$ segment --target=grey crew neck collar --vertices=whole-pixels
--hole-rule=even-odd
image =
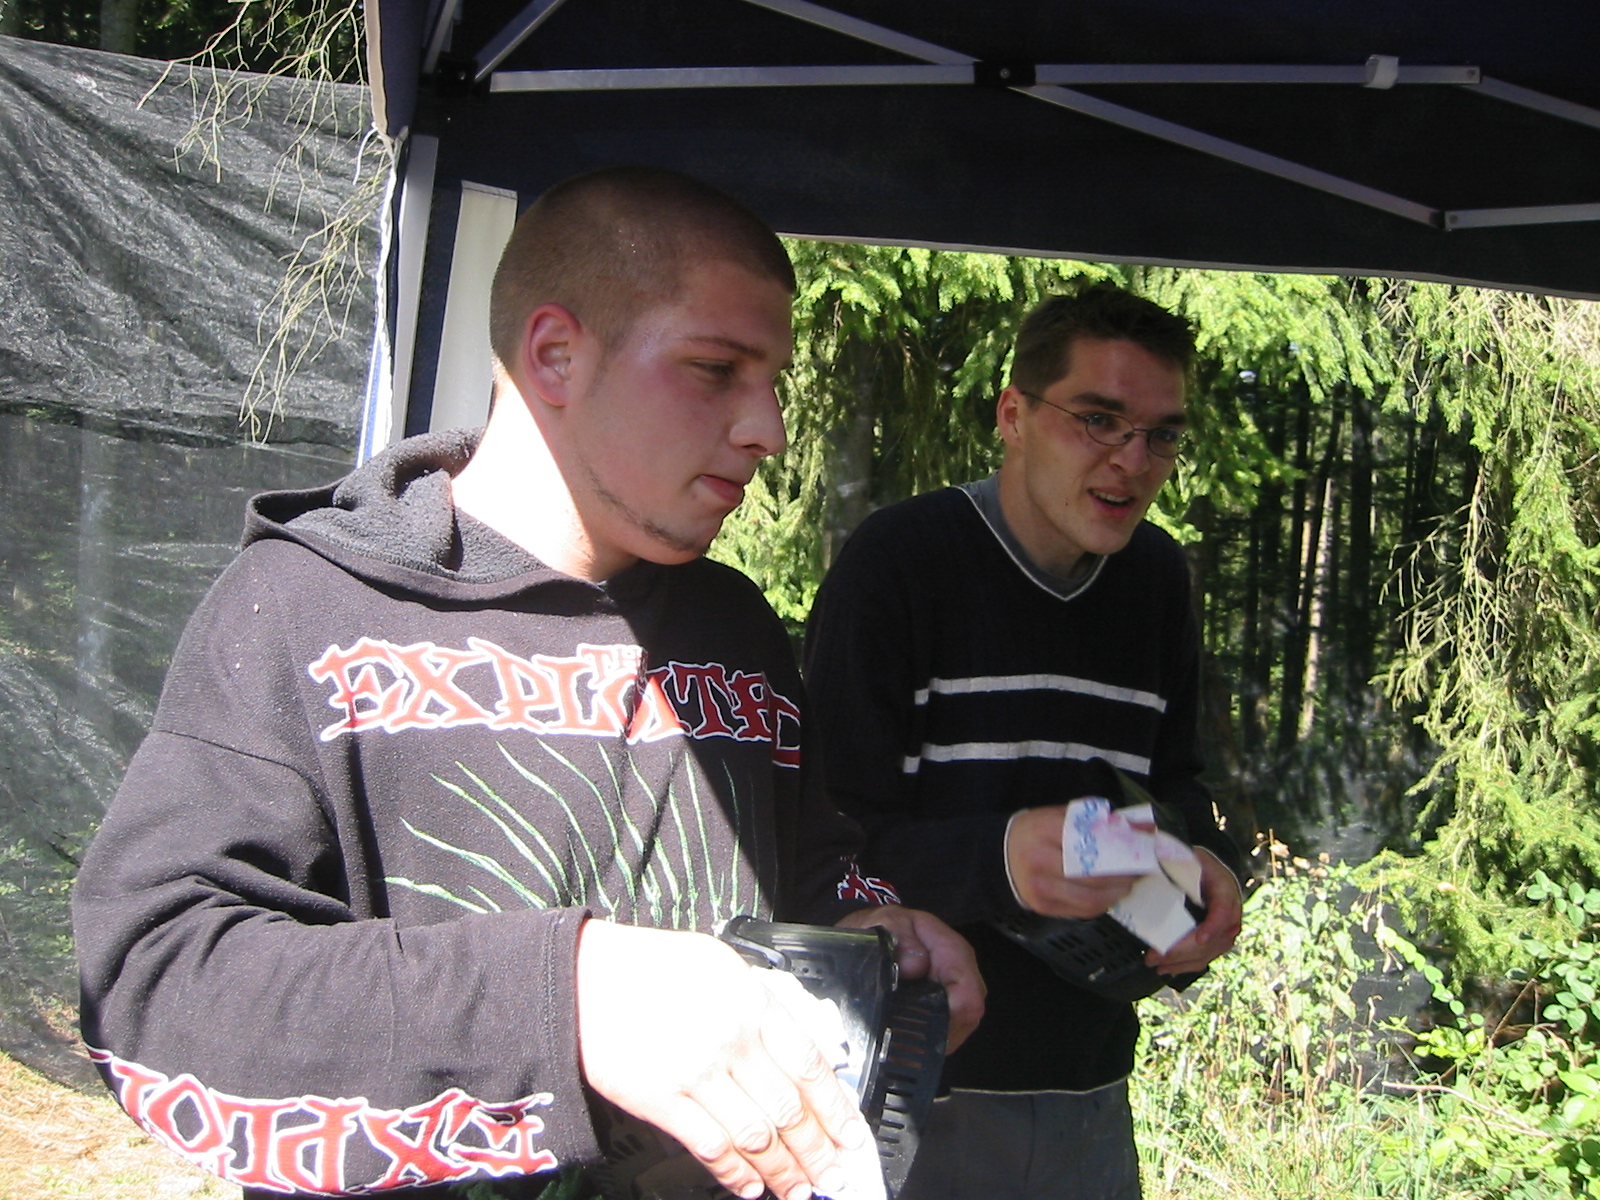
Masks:
[[[1061,600],[1070,600],[1088,589],[1098,577],[1106,561],[1105,555],[1084,554],[1069,577],[1063,578],[1045,571],[1034,562],[1018,541],[1005,518],[1001,505],[997,474],[965,484],[961,488],[1007,553],[1021,570],[1038,586]]]

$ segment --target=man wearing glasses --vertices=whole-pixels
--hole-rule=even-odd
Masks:
[[[1102,285],[1044,301],[1024,319],[996,422],[1006,447],[1001,467],[991,478],[915,498],[869,516],[845,546],[818,595],[808,631],[808,680],[832,792],[868,829],[870,868],[896,880],[907,903],[933,911],[967,934],[989,985],[987,1022],[946,1065],[950,1096],[940,1102],[903,1200],[972,1196],[1123,1200],[1140,1194],[1126,1086],[1139,1024],[1132,1005],[1077,988],[991,926],[1022,911],[1086,919],[1103,914],[1131,889],[1132,877],[1067,878],[1061,866],[1065,803],[1102,789],[1099,757],[1117,765],[1183,818],[1200,857],[1207,916],[1191,934],[1146,962],[1164,976],[1197,971],[1231,947],[1241,924],[1236,852],[1215,822],[1197,743],[1199,639],[1186,560],[1174,540],[1142,518],[1183,450],[1193,336],[1187,321],[1121,289]]]

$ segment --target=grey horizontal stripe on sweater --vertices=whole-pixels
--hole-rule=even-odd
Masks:
[[[1056,674],[1018,674],[949,679],[935,678],[930,680],[927,686],[914,692],[914,704],[921,706],[927,703],[931,693],[960,695],[1028,690],[1053,690],[1080,694],[1147,707],[1164,714],[1168,701],[1154,693],[1110,685],[1091,680]]]
[[[923,762],[937,763],[959,761],[1008,761],[1026,758],[1089,760],[1097,757],[1102,758],[1119,768],[1143,775],[1149,775],[1151,763],[1148,758],[1078,743],[1029,740],[1012,742],[972,742],[949,745],[923,744],[920,755],[906,757],[903,762],[903,773],[916,774]]]

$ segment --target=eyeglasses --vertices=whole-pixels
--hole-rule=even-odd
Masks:
[[[1080,421],[1089,437],[1099,444],[1114,447],[1126,446],[1138,434],[1144,434],[1150,454],[1163,458],[1173,458],[1185,448],[1188,440],[1184,429],[1167,426],[1146,429],[1136,427],[1119,415],[1102,411],[1080,413],[1048,400],[1042,396],[1018,388],[1023,395],[1056,409]]]

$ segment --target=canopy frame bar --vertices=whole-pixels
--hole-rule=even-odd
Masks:
[[[1437,210],[1300,164],[1061,87],[1037,86],[1015,89],[1046,102],[1190,148],[1253,169],[1340,196],[1419,223],[1442,227],[1442,214]],[[975,65],[977,59],[843,15],[806,0],[746,0],[753,4],[849,35],[878,46],[947,65]]]
[[[1534,110],[1559,118],[1600,129],[1600,110],[1568,101],[1490,77],[1481,77],[1479,83],[1472,90],[1505,102]]]
[[[432,74],[435,69],[448,41],[462,4],[463,0],[441,0],[434,25],[425,50],[421,72],[425,75]]]
[[[820,66],[699,67],[495,71],[489,80],[492,92],[533,92],[765,87],[973,85],[980,67],[934,64]],[[1194,84],[1348,85],[1374,87],[1369,65],[1145,64],[1032,64],[1035,84],[1084,86]],[[1476,66],[1422,66],[1399,66],[1396,84],[1475,86],[1481,76]]]
[[[1123,106],[1065,88],[1038,86],[1021,90],[1049,104],[1095,118],[1331,194],[1425,225],[1441,226],[1443,214],[1437,209],[1351,180]]]
[[[824,7],[806,0],[746,0],[751,4],[792,17],[925,62],[946,65],[971,65],[977,60],[953,50]]]
[[[1388,89],[1398,85],[1457,85],[1506,102],[1600,129],[1600,111],[1481,75],[1477,66],[1402,65],[1393,56],[1373,55],[1363,65],[1289,64],[987,64],[951,49],[802,0],[750,0],[746,3],[814,24],[923,62],[885,65],[497,71],[496,67],[560,7],[564,0],[532,0],[473,58],[470,69],[476,83],[488,82],[491,93],[703,88],[964,85],[1001,86],[1059,107],[1444,231],[1600,220],[1600,204],[1564,204],[1446,211],[1063,86],[1103,86],[1123,84],[1318,84]],[[425,59],[434,65],[462,0],[442,0]]]
[[[493,38],[480,49],[473,59],[473,82],[481,83],[492,74],[497,66],[519,46],[563,4],[564,0],[532,0]]]
[[[1059,86],[1038,84],[1011,89],[1052,104],[1165,140],[1263,173],[1270,174],[1414,221],[1446,230],[1493,225],[1539,224],[1591,219],[1588,205],[1555,205],[1505,209],[1444,211],[1276,156]],[[947,66],[976,66],[978,59],[831,10],[807,0],[745,0],[752,5],[774,11],[910,56]],[[1492,80],[1491,96],[1592,125],[1600,121],[1600,112]],[[1388,56],[1372,56],[1367,65],[1370,86],[1387,87],[1398,80],[1397,62]]]
[[[1477,209],[1447,211],[1444,215],[1445,228],[1450,230],[1463,229],[1600,221],[1600,203]]]

